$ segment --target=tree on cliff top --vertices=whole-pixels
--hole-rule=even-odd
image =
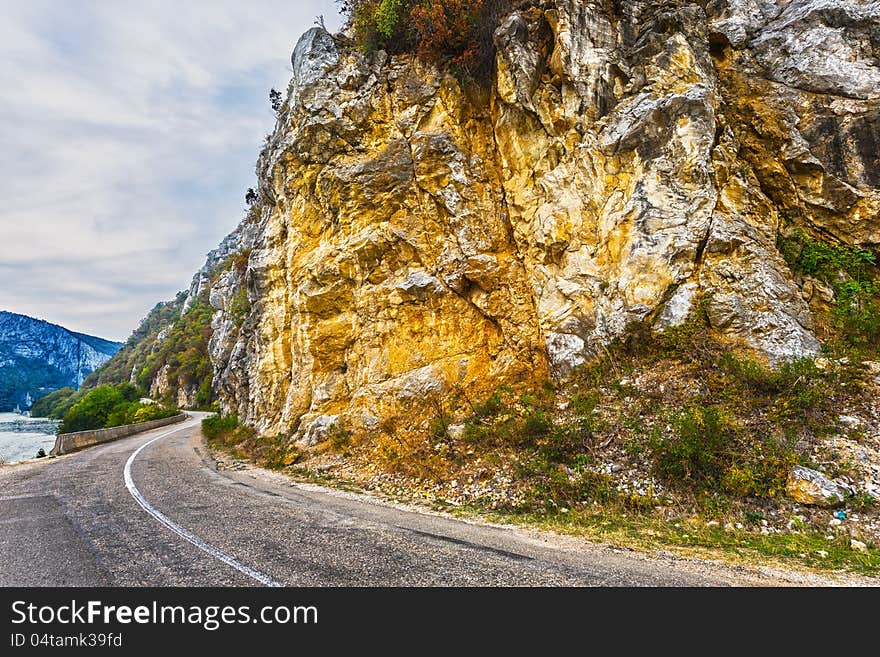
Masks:
[[[494,46],[492,36],[500,17],[512,8],[513,3],[509,0],[339,0],[340,10],[353,30],[355,40],[365,53],[381,49],[390,53],[415,52],[422,60],[449,65],[455,73],[468,80],[483,83],[490,82],[494,69]]]

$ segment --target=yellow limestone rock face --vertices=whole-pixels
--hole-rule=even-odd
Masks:
[[[808,308],[775,246],[783,212],[795,204],[849,243],[876,243],[876,171],[855,146],[837,163],[849,182],[840,180],[810,149],[834,149],[790,117],[799,110],[817,134],[856,122],[871,100],[836,99],[830,124],[804,93],[767,78],[751,57],[749,41],[774,20],[768,13],[756,27],[742,26],[733,0],[716,16],[694,2],[543,1],[503,18],[495,34],[497,72],[489,90],[465,90],[453,76],[408,56],[365,55],[319,28],[308,31],[295,47],[287,104],[257,163],[262,209],[247,242],[250,255],[245,278],[222,281],[211,297],[216,309],[211,359],[224,408],[266,433],[285,433],[311,443],[338,421],[355,431],[374,429],[390,417],[420,423],[454,392],[476,401],[502,384],[535,384],[549,377],[564,378],[634,324],[648,323],[659,329],[682,322],[701,296],[714,328],[755,348],[774,361],[818,352]],[[229,299],[246,288],[250,311],[243,323],[232,324]],[[859,123],[861,133],[877,134],[877,125]],[[801,105],[790,106],[788,94],[796,93]]]

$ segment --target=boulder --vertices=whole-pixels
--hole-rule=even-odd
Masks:
[[[833,481],[818,471],[801,466],[795,466],[789,474],[786,485],[786,492],[793,499],[803,504],[829,507],[840,506],[854,491],[850,486]]]

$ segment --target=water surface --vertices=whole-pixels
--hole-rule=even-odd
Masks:
[[[0,462],[11,463],[34,458],[41,447],[48,453],[53,448],[55,441],[55,432],[58,425],[57,421],[44,418],[31,418],[13,413],[0,413]]]

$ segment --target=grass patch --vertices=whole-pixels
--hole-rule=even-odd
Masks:
[[[720,526],[710,526],[703,518],[665,518],[649,513],[628,511],[618,508],[518,513],[501,512],[472,505],[456,510],[456,515],[478,515],[492,522],[513,523],[564,534],[576,535],[602,543],[651,550],[672,548],[682,556],[697,556],[705,558],[723,558],[730,562],[767,565],[768,559],[783,566],[800,566],[823,571],[846,570],[871,576],[880,575],[880,551],[873,545],[864,553],[851,550],[847,533],[837,531],[829,541],[824,534],[809,532],[765,535],[754,529],[725,529]]]

